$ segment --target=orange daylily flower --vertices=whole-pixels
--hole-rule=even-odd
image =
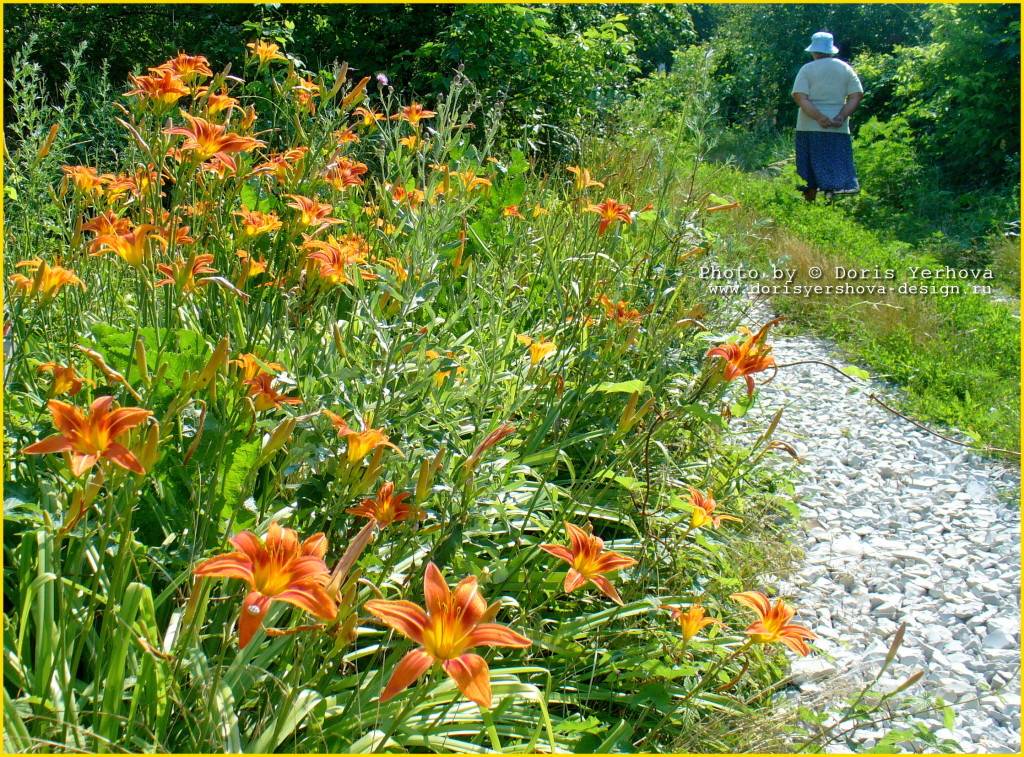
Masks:
[[[266,260],[262,258],[258,259],[252,257],[248,251],[239,249],[235,252],[241,264],[242,268],[235,282],[235,286],[240,289],[245,286],[248,280],[261,274],[266,273],[268,269]]]
[[[377,112],[362,106],[358,106],[353,110],[353,114],[361,118],[361,126],[366,127],[371,126],[378,122],[386,119],[386,117],[383,113]]]
[[[167,285],[176,286],[181,292],[188,293],[194,292],[198,287],[205,286],[209,283],[209,279],[197,279],[196,277],[205,274],[216,274],[217,270],[208,265],[214,261],[214,256],[210,254],[202,254],[196,256],[191,262],[179,259],[173,265],[163,264],[158,264],[155,269],[166,277],[156,282],[156,286],[163,286]]]
[[[107,210],[82,224],[82,230],[92,232],[98,236],[109,235],[107,234],[120,235],[131,230],[132,226],[131,220],[127,218],[117,216],[113,211]]]
[[[109,174],[100,175],[95,167],[87,166],[66,166],[61,167],[64,175],[63,184],[66,188],[69,183],[74,185],[77,190],[86,194],[98,194],[112,178]]]
[[[589,170],[578,166],[567,166],[566,170],[574,175],[574,186],[577,191],[582,191],[588,188],[593,187],[603,188],[606,186],[603,183],[592,178]]]
[[[248,43],[246,46],[249,50],[251,55],[259,61],[259,66],[262,67],[275,60],[286,61],[288,60],[281,52],[280,46],[273,42],[265,40],[260,40]]]
[[[622,605],[622,600],[617,590],[603,574],[612,572],[635,565],[637,561],[613,551],[604,550],[603,540],[569,522],[564,523],[570,542],[569,547],[555,544],[541,544],[541,549],[566,562],[571,566],[564,580],[563,589],[570,594],[588,581],[594,584],[600,591],[617,604]]]
[[[313,113],[316,107],[314,96],[320,93],[321,89],[319,85],[310,79],[300,77],[296,77],[296,82],[291,89],[295,93],[298,104],[301,109],[309,113]]]
[[[249,591],[243,601],[239,621],[239,647],[245,648],[259,629],[273,601],[287,602],[323,620],[334,621],[339,609],[327,590],[331,574],[324,560],[329,545],[322,531],[300,542],[296,531],[271,522],[264,541],[249,531],[238,533],[230,539],[236,550],[228,554],[212,557],[198,564],[193,570],[194,575],[215,578],[235,578],[246,582]]]
[[[243,210],[232,213],[241,219],[244,233],[248,236],[256,236],[278,230],[282,227],[282,223],[275,213],[271,212],[265,212],[254,210]]]
[[[529,349],[531,365],[535,366],[558,350],[555,342],[546,339],[543,335],[535,339],[527,335],[517,335],[518,341]]]
[[[149,241],[153,240],[165,243],[159,232],[159,228],[151,224],[142,224],[118,233],[110,233],[97,236],[90,245],[89,254],[95,256],[107,252],[114,253],[127,263],[135,267],[141,267],[144,263]]]
[[[662,605],[661,609],[669,610],[672,618],[680,624],[680,629],[684,642],[687,642],[709,625],[720,624],[719,620],[707,617],[705,609],[699,602],[695,602],[685,609],[675,606]]]
[[[689,494],[689,503],[691,507],[691,513],[690,528],[700,528],[710,524],[716,529],[720,527],[722,520],[740,521],[740,517],[724,514],[715,514],[717,503],[710,491],[703,492],[691,486],[687,486]]]
[[[177,56],[169,60],[152,70],[169,70],[179,77],[187,84],[197,80],[207,78],[213,75],[206,57],[201,55],[189,55],[180,51]]]
[[[731,594],[732,599],[754,610],[759,618],[746,629],[746,633],[757,643],[781,643],[801,656],[806,656],[811,650],[806,641],[817,638],[813,632],[804,626],[789,623],[795,614],[795,610],[779,598],[773,605],[764,593],[757,591],[750,591]]]
[[[308,147],[301,146],[287,150],[283,153],[275,153],[271,155],[262,163],[254,167],[252,171],[252,175],[270,174],[280,181],[288,182],[295,178],[300,172],[299,165],[308,152]]]
[[[86,382],[90,385],[95,384],[92,380],[79,375],[73,365],[65,365],[54,362],[41,363],[37,368],[37,373],[50,373],[53,377],[49,393],[51,397],[61,394],[78,395]]]
[[[35,258],[17,263],[15,267],[27,269],[31,276],[16,273],[11,275],[10,280],[16,289],[29,297],[39,296],[42,302],[49,302],[66,286],[77,286],[84,290],[86,286],[72,270],[58,265],[51,266],[41,259]]]
[[[460,172],[453,171],[452,174],[460,179],[466,192],[469,193],[478,188],[492,187],[492,182],[484,176],[478,176],[471,168]]]
[[[284,196],[291,200],[286,206],[300,211],[299,224],[306,227],[314,227],[312,233],[314,234],[331,225],[343,223],[341,219],[330,217],[333,206],[326,203],[321,203],[314,199],[300,195],[289,194]]]
[[[73,475],[81,476],[93,467],[100,458],[105,458],[126,469],[139,474],[146,473],[141,464],[127,448],[117,442],[118,438],[132,428],[142,423],[152,415],[151,411],[135,407],[111,409],[114,400],[113,396],[101,396],[93,401],[87,414],[74,405],[51,399],[47,404],[55,427],[61,432],[26,447],[21,451],[25,454],[36,454],[69,453],[69,465]]]
[[[419,135],[415,133],[399,139],[398,141],[400,145],[408,149],[412,150],[416,149],[419,144],[424,144],[423,140],[419,136]]]
[[[206,96],[206,110],[207,114],[212,115],[225,111],[229,113],[233,109],[240,106],[239,101],[228,94],[227,86],[223,85],[220,92],[211,92],[207,86],[196,88],[195,93],[196,98]]]
[[[427,566],[424,579],[424,594],[426,610],[409,601],[368,600],[364,606],[372,615],[420,646],[406,654],[397,665],[381,695],[380,702],[386,702],[405,689],[424,674],[433,664],[439,664],[464,695],[482,708],[490,709],[492,702],[488,665],[482,657],[469,651],[478,646],[493,646],[524,648],[531,646],[530,640],[506,627],[492,622],[500,608],[500,602],[488,606],[480,591],[475,576],[466,577],[451,591],[436,565],[431,561]]]
[[[350,128],[346,128],[335,131],[333,135],[339,146],[350,144],[359,143],[361,138]]]
[[[279,392],[274,388],[273,383],[275,377],[267,373],[259,373],[254,377],[243,382],[248,388],[248,395],[252,398],[256,411],[260,412],[272,409],[280,409],[282,405],[292,405],[301,404],[302,400],[298,397],[285,395]]]
[[[361,186],[364,182],[361,176],[367,172],[368,168],[366,164],[344,157],[340,157],[328,166],[323,175],[324,179],[332,186],[339,191],[343,191],[351,186]]]
[[[393,482],[386,482],[380,488],[375,497],[365,499],[357,506],[346,510],[347,513],[369,519],[375,522],[379,528],[383,528],[395,522],[422,517],[422,513],[416,508],[405,503],[411,494],[407,492],[396,493]]]
[[[156,68],[151,70],[151,74],[140,76],[130,75],[130,79],[135,88],[125,93],[126,97],[138,97],[151,102],[163,110],[173,106],[181,98],[190,94],[190,90],[179,76],[172,70],[168,68]]]
[[[515,204],[504,206],[502,213],[503,217],[512,217],[516,218],[523,219],[524,217],[520,210],[519,206]]]
[[[186,137],[179,149],[183,152],[194,152],[200,161],[205,161],[214,157],[232,170],[236,170],[236,164],[231,154],[251,151],[257,147],[262,147],[266,144],[261,140],[227,131],[225,126],[216,124],[182,111],[182,115],[189,123],[189,127],[174,127],[163,130],[166,135],[178,135]]]
[[[413,210],[421,204],[425,196],[423,191],[416,188],[408,189],[401,185],[394,185],[386,184],[384,188],[389,190],[392,198],[396,203],[407,203]]]
[[[391,116],[392,120],[400,120],[405,121],[415,128],[419,127],[421,121],[432,118],[436,115],[436,112],[425,109],[422,105],[413,101],[410,105],[402,107],[398,113]]]
[[[120,175],[113,176],[106,188],[107,199],[113,204],[122,194],[127,194],[133,198],[140,198],[151,185],[159,180],[157,172],[150,166],[144,168],[140,166],[136,170],[134,174]]]
[[[598,297],[598,301],[604,311],[606,318],[614,322],[620,326],[632,324],[639,322],[642,318],[640,311],[630,307],[626,301],[620,300],[615,302],[603,294]]]
[[[588,205],[584,210],[595,213],[600,216],[600,221],[598,231],[599,235],[603,235],[607,230],[609,226],[616,222],[621,222],[628,225],[632,223],[631,209],[628,204],[620,203],[610,198],[606,198],[602,203]]]
[[[268,371],[283,371],[285,367],[281,364],[262,360],[252,353],[240,353],[238,358],[230,361],[231,364],[238,366],[241,370],[243,383],[247,382]]]
[[[383,430],[364,426],[361,431],[354,431],[341,416],[331,411],[324,409],[323,414],[327,416],[337,431],[339,435],[347,440],[346,459],[352,465],[360,462],[368,455],[379,447],[389,447],[401,454],[401,450],[391,442]]]
[[[317,265],[317,274],[332,285],[342,285],[350,282],[349,273],[352,268],[356,268],[363,280],[373,280],[379,277],[363,267],[367,264],[367,257],[371,249],[366,240],[357,234],[350,234],[338,239],[330,234],[326,240],[316,240],[306,236],[301,249],[309,252],[307,259]]]
[[[707,358],[720,357],[725,361],[724,377],[727,383],[741,376],[747,384],[748,396],[752,396],[755,386],[752,374],[775,367],[775,361],[771,353],[772,347],[764,342],[770,328],[782,319],[775,319],[765,324],[756,334],[752,334],[746,327],[740,327],[740,333],[748,338],[741,344],[729,343],[710,348],[706,354]]]

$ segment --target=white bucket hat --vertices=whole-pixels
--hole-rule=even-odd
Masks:
[[[811,44],[804,50],[807,52],[831,55],[837,54],[839,50],[834,44],[833,35],[828,32],[817,32],[812,35]]]

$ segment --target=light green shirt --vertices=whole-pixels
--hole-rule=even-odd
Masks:
[[[853,68],[839,59],[826,57],[812,61],[801,67],[794,82],[792,93],[802,93],[807,95],[813,105],[825,115],[833,119],[844,106],[849,95],[863,91],[862,84]],[[824,128],[804,113],[802,109],[798,109],[796,130],[801,131],[832,132],[849,134],[849,118],[840,127],[834,128]]]

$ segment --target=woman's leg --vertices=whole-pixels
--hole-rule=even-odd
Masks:
[[[807,183],[800,189],[806,201],[813,202],[816,196],[818,185],[812,159],[812,153],[811,132],[795,131],[795,149],[797,174]]]

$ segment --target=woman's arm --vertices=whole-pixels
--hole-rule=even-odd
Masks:
[[[816,108],[805,93],[795,92],[792,96],[803,112],[809,117],[815,121],[825,129],[834,125],[832,120]]]
[[[834,120],[840,125],[857,109],[863,97],[863,92],[855,92],[849,95],[844,106],[836,116]]]

